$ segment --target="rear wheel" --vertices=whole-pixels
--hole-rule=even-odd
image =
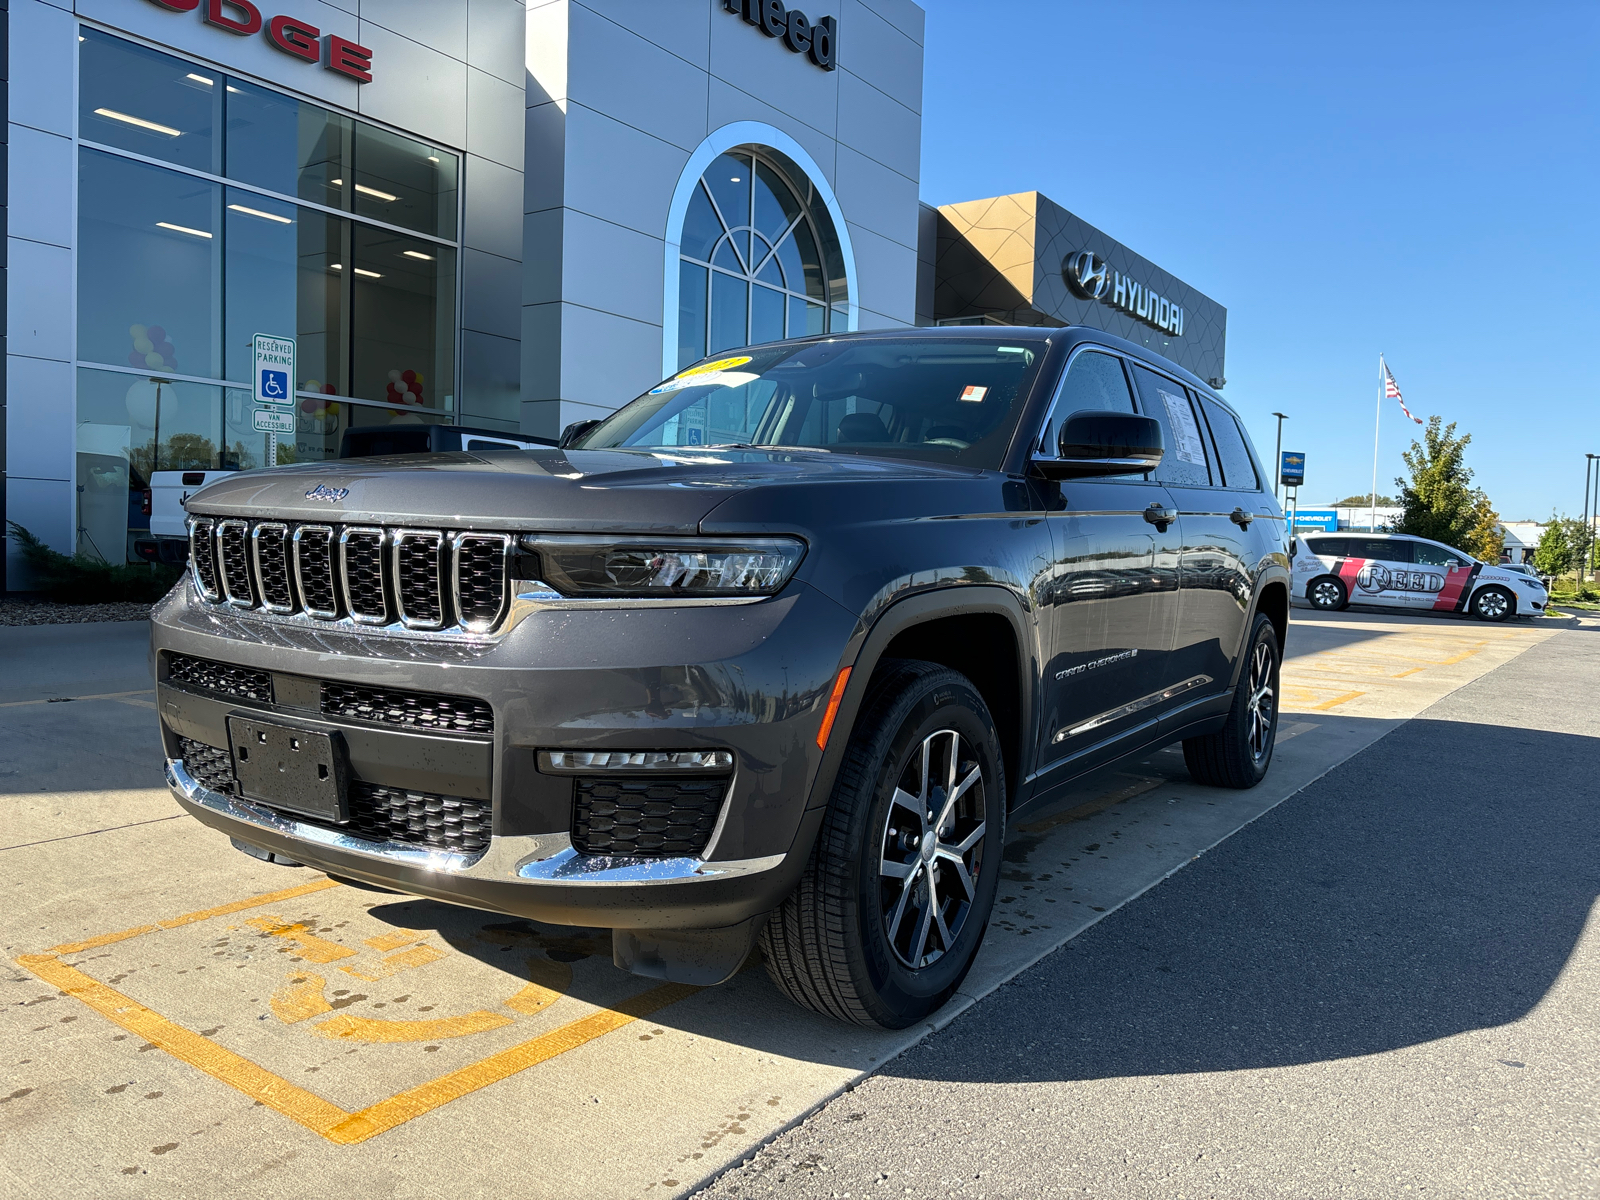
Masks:
[[[1183,740],[1185,762],[1195,780],[1205,785],[1243,789],[1256,786],[1265,776],[1272,758],[1278,721],[1279,647],[1275,629],[1267,616],[1257,615],[1248,646],[1246,661],[1225,726],[1215,733]]]
[[[1511,594],[1502,588],[1492,586],[1483,588],[1473,595],[1470,607],[1473,614],[1481,620],[1492,622],[1503,622],[1515,613],[1516,607],[1515,601]]]
[[[1324,576],[1313,580],[1307,587],[1306,596],[1312,607],[1326,611],[1339,611],[1348,605],[1348,594],[1345,584],[1335,576]]]
[[[770,918],[761,937],[769,974],[789,999],[820,1013],[866,1026],[901,1029],[924,1018],[946,1003],[965,976],[981,943],[994,902],[1003,847],[1005,782],[999,744],[987,706],[966,677],[928,662],[898,660],[881,666],[856,724],[813,853],[798,888]]]

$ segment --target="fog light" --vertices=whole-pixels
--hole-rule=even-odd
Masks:
[[[584,773],[607,771],[634,773],[645,772],[708,772],[725,773],[733,769],[733,753],[726,750],[684,750],[664,751],[613,750],[591,751],[550,750],[538,752],[539,770],[552,773]]]

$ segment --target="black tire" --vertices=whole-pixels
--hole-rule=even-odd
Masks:
[[[1516,602],[1513,595],[1501,587],[1489,586],[1480,589],[1472,596],[1470,607],[1472,614],[1479,619],[1490,622],[1504,622],[1516,613]]]
[[[1343,581],[1332,575],[1325,575],[1314,579],[1307,584],[1306,595],[1308,602],[1314,608],[1325,611],[1341,611],[1349,605],[1348,590]]]
[[[1240,789],[1252,788],[1263,780],[1271,763],[1279,715],[1279,673],[1281,653],[1275,628],[1265,615],[1257,615],[1246,649],[1245,659],[1226,724],[1219,732],[1183,740],[1185,762],[1194,780],[1204,785]]]
[[[971,967],[992,911],[1002,862],[1006,789],[1000,743],[984,699],[963,675],[935,663],[887,659],[876,671],[854,729],[805,873],[794,893],[773,913],[761,937],[768,972],[781,991],[797,1004],[834,1018],[870,1027],[903,1028],[928,1017],[951,997]],[[930,826],[920,800],[941,805],[950,779],[958,781],[956,804],[933,826],[934,850],[924,850]],[[915,811],[894,797],[911,795],[908,785],[917,787]]]

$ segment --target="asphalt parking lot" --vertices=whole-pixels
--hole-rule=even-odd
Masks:
[[[162,786],[141,624],[0,630],[0,805],[4,805],[4,1001],[0,1184],[15,1195],[480,1195],[675,1196],[712,1182],[712,1194],[1046,1194],[1272,1194],[1272,1179],[1300,1178],[1294,1194],[1391,1194],[1377,1179],[1460,1195],[1445,1178],[1519,1183],[1483,1194],[1571,1195],[1595,1189],[1594,1062],[1595,978],[1582,929],[1595,893],[1589,708],[1571,703],[1598,679],[1594,624],[1511,623],[1295,612],[1278,757],[1266,784],[1243,794],[1195,788],[1174,751],[1101,771],[1055,811],[1030,817],[1011,838],[1000,908],[976,969],[934,1026],[888,1035],[837,1026],[788,1006],[755,967],[720,989],[669,988],[616,971],[605,934],[549,927],[358,888],[250,859],[178,812]],[[1437,1075],[1452,1044],[1473,1037],[1506,1039],[1501,1065]],[[1430,1168],[1482,1150],[1474,1176]],[[1307,1173],[1317,1156],[1370,1174]],[[1418,978],[1401,946],[1442,961]],[[1460,950],[1484,942],[1507,949],[1503,963]],[[1393,946],[1375,960],[1349,947]]]

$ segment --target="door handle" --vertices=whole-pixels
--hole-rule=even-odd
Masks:
[[[1145,521],[1156,526],[1159,532],[1165,532],[1168,526],[1177,520],[1177,509],[1163,505],[1158,502],[1152,502],[1143,513]]]
[[[1255,518],[1253,514],[1245,512],[1241,507],[1236,507],[1230,515],[1230,520],[1237,524],[1243,529],[1247,529],[1248,527]]]

